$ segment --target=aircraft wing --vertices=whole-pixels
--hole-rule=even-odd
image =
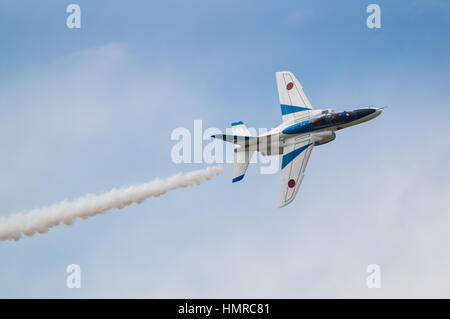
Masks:
[[[280,103],[282,113],[282,117],[283,121],[285,121],[303,116],[309,114],[309,110],[314,109],[303,90],[303,88],[299,82],[291,72],[283,71],[281,72],[276,72],[276,77]]]
[[[281,177],[279,199],[279,208],[287,205],[293,201],[297,193],[303,178],[303,177],[314,143],[308,138],[284,147],[283,151]]]

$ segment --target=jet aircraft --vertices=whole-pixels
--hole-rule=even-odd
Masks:
[[[276,73],[276,77],[282,116],[282,123],[277,127],[262,135],[255,137],[251,135],[248,129],[242,121],[232,123],[232,135],[220,134],[211,136],[234,144],[234,167],[232,183],[238,182],[243,179],[254,151],[259,151],[266,155],[282,155],[280,192],[279,197],[279,207],[286,206],[294,200],[304,176],[306,167],[313,148],[333,141],[336,137],[335,131],[368,121],[376,117],[382,112],[382,108],[369,107],[339,112],[335,112],[331,109],[314,109],[304,92],[302,86],[291,72],[284,71]]]

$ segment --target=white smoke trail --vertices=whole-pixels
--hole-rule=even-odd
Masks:
[[[183,174],[179,174],[164,180],[159,179],[143,184],[126,188],[114,189],[99,195],[89,194],[73,201],[64,201],[50,206],[36,209],[26,212],[16,213],[8,217],[0,217],[0,240],[20,240],[23,235],[32,236],[36,233],[47,233],[51,227],[58,226],[61,222],[67,225],[73,224],[78,217],[85,219],[92,216],[105,213],[114,208],[119,209],[123,208],[133,203],[141,203],[149,197],[160,196],[168,191],[200,184],[205,180],[209,180],[223,172],[222,166],[213,166],[202,170],[198,170]]]

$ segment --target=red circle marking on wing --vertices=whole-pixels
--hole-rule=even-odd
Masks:
[[[289,188],[293,188],[294,187],[296,183],[295,180],[291,179],[288,181],[288,186]]]
[[[289,82],[286,86],[287,91],[288,90],[290,90],[294,87],[294,83],[293,82]]]

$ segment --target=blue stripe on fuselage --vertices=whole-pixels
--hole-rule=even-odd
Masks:
[[[284,134],[295,134],[306,133],[314,130],[310,127],[308,119],[307,121],[303,121],[299,123],[293,125],[286,128],[281,132]]]
[[[334,124],[323,126],[321,126],[314,128],[310,126],[309,121],[304,121],[299,123],[298,123],[288,127],[282,131],[282,133],[287,135],[292,134],[299,134],[311,132],[333,127],[335,126],[339,126],[341,124]],[[346,124],[352,122],[351,120],[350,122],[344,123]]]

